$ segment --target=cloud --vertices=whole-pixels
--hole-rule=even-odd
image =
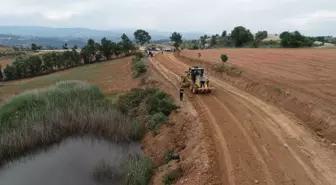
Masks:
[[[273,33],[279,33],[285,30],[299,29],[308,34],[322,34],[326,32],[336,35],[336,26],[335,22],[336,0],[235,0],[129,0],[51,0],[47,1],[43,0],[11,0],[9,1],[1,0],[0,13],[0,24],[23,25],[49,26],[58,27],[83,27],[99,29],[128,28],[137,28],[152,29],[172,31],[198,31],[216,33],[220,33],[224,30],[230,31],[236,26],[240,25],[245,26],[254,32],[261,30],[267,30]]]

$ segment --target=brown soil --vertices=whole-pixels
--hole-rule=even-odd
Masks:
[[[203,184],[221,184],[218,173],[219,169],[216,163],[217,154],[215,150],[213,138],[211,136],[211,130],[210,125],[203,123],[198,117],[197,112],[189,101],[188,102],[189,97],[185,97],[186,101],[179,104],[180,108],[178,112],[173,113],[170,117],[169,123],[161,128],[159,135],[154,137],[151,133],[148,133],[143,141],[144,151],[152,157],[155,165],[160,166],[156,169],[153,181],[153,185],[161,185],[163,178],[168,172],[177,168],[182,168],[184,173],[182,178],[178,180],[175,184],[184,184],[188,185]],[[179,90],[178,82],[171,78],[171,72],[162,68],[162,66],[154,60],[150,59],[149,70],[143,86],[159,88],[172,96],[175,101],[179,101],[178,88]],[[172,161],[165,163],[164,156],[168,149],[172,149],[179,154],[181,158],[181,162]]]
[[[216,50],[206,50],[202,51],[202,59],[204,65],[216,63],[222,53],[228,54],[230,63],[238,66],[244,70],[243,74],[241,78],[232,78],[226,75],[222,78],[238,87],[247,91],[292,113],[297,117],[304,121],[307,126],[318,133],[318,135],[322,136],[336,143],[336,76],[334,71],[336,71],[336,64],[334,58],[336,58],[336,50],[330,49],[220,49]],[[189,58],[195,59],[199,51],[185,51],[180,55],[188,57],[181,59],[193,63],[197,63]]]
[[[2,67],[2,71],[6,66],[7,64],[11,64],[13,60],[13,57],[0,57],[0,64]]]
[[[209,130],[203,130],[204,133],[211,131],[214,144],[217,150],[217,155],[210,155],[217,158],[217,163],[219,170],[213,175],[220,174],[222,184],[240,185],[261,184],[297,184],[304,185],[309,184],[332,185],[336,180],[336,154],[315,140],[313,136],[300,121],[291,116],[279,109],[234,86],[220,78],[212,75],[210,81],[216,89],[214,93],[207,95],[191,95],[187,89],[188,100],[196,109],[199,120],[204,127],[208,125],[213,129]],[[170,54],[160,54],[155,57],[154,61],[156,61],[166,69],[161,72],[167,74],[172,72],[173,74],[167,75],[171,82],[177,82],[179,77],[190,66]],[[217,166],[210,166],[209,171],[214,167],[214,172]]]

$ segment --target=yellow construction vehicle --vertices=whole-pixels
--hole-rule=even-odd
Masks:
[[[204,76],[204,68],[202,68],[197,66],[193,66],[188,68],[190,69],[187,71],[186,70],[187,75],[181,77],[181,86],[184,87],[189,87],[192,93],[196,94],[199,93],[211,93],[214,89],[214,88],[209,86],[209,79]]]

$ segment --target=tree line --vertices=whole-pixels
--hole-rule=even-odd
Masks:
[[[220,35],[218,34],[210,36],[206,35],[201,36],[198,40],[186,41],[183,44],[182,48],[193,49],[202,49],[224,47],[250,47],[254,48],[263,47],[278,47],[291,48],[308,47],[312,47],[315,41],[319,41],[323,42],[327,40],[332,40],[328,37],[308,37],[303,35],[298,31],[291,32],[287,31],[283,32],[279,35],[280,37],[280,42],[274,41],[262,41],[268,37],[268,32],[264,30],[262,31],[258,31],[254,36],[250,30],[242,26],[236,26],[229,34],[225,29]]]
[[[22,55],[15,58],[11,65],[9,64],[2,70],[0,65],[0,80],[14,80],[38,76],[55,72],[74,67],[81,65],[93,63],[98,62],[109,59],[112,57],[129,56],[135,48],[135,47],[131,40],[130,40],[126,34],[122,34],[120,42],[114,42],[106,38],[102,38],[100,42],[96,42],[92,39],[89,39],[86,45],[85,45],[79,53],[75,47],[66,51],[62,52],[55,52],[45,53],[40,55],[24,56]],[[32,44],[33,48],[36,46]]]

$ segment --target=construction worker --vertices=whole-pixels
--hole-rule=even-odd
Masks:
[[[183,98],[184,90],[181,86],[180,91],[180,101],[183,101]]]

